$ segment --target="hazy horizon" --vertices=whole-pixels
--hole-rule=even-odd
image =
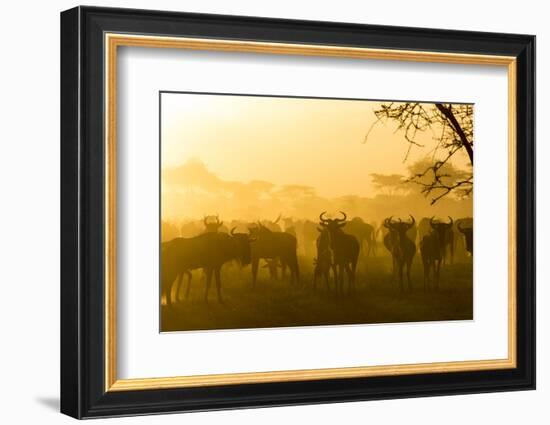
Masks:
[[[373,112],[382,102],[376,101],[304,98],[292,98],[175,93],[162,93],[162,168],[181,165],[193,158],[198,159],[222,179],[245,182],[253,180],[266,180],[278,185],[301,185],[314,187],[319,195],[330,197],[349,195],[372,196],[374,190],[369,177],[369,173],[390,174],[406,174],[408,165],[431,154],[436,145],[432,132],[418,132],[418,140],[424,147],[414,146],[406,164],[404,160],[408,147],[394,123],[380,124],[371,129],[367,142],[365,137],[376,119]],[[468,158],[459,152],[451,162],[458,168],[464,168]],[[345,165],[344,172],[334,170]]]
[[[378,101],[302,98],[292,98],[173,93],[163,93],[161,97],[162,106],[161,129],[162,211],[163,219],[195,217],[216,213],[232,218],[252,219],[259,216],[276,216],[281,212],[286,216],[315,217],[319,211],[344,208],[352,213],[381,216],[384,205],[376,207],[372,200],[387,193],[373,180],[372,173],[389,180],[409,175],[409,168],[429,157],[437,158],[433,131],[418,132],[416,139],[421,146],[413,146],[405,163],[404,159],[409,146],[394,123],[372,125],[376,119],[374,112],[382,104]],[[453,196],[434,207],[429,205],[429,200],[417,195],[412,204],[393,206],[399,210],[413,207],[417,210],[444,214],[448,208],[471,212],[471,199],[457,201]],[[448,164],[455,170],[467,170],[468,158],[459,151]],[[393,195],[411,195],[420,188],[409,185],[397,190]]]

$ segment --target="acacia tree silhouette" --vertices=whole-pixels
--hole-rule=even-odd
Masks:
[[[417,133],[431,129],[436,135],[437,144],[432,153],[432,159],[425,169],[411,174],[405,181],[421,186],[421,193],[427,196],[432,195],[431,205],[451,193],[461,197],[469,196],[473,188],[473,174],[471,170],[463,173],[458,179],[447,172],[448,167],[444,167],[457,152],[464,149],[473,167],[473,105],[436,103],[432,104],[407,102],[403,103],[381,103],[380,109],[373,111],[377,119],[370,128],[365,138],[365,141],[374,126],[381,121],[394,120],[398,125],[397,131],[403,131],[405,140],[409,145],[404,160],[406,161],[412,148],[416,146],[423,147],[417,140]],[[436,154],[443,151],[443,155],[440,159],[436,159]]]

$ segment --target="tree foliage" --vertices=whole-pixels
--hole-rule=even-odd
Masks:
[[[473,150],[473,105],[467,104],[456,104],[436,103],[432,104],[407,102],[403,103],[390,102],[381,104],[380,108],[374,111],[377,119],[371,128],[378,122],[392,121],[397,123],[397,131],[403,132],[405,140],[409,145],[404,158],[406,162],[412,147],[424,147],[418,140],[418,133],[431,130],[436,140],[435,148],[430,153],[430,160],[424,163],[423,168],[411,167],[411,174],[404,182],[420,185],[422,194],[432,197],[431,202],[433,204],[450,193],[459,197],[469,196],[473,188],[473,176],[472,169],[474,157]],[[456,153],[461,151],[465,152],[470,162],[470,169],[466,171],[458,170],[452,166],[451,160]]]
[[[385,174],[371,173],[371,184],[379,190],[393,195],[397,192],[406,192],[407,190],[406,179],[404,175],[398,174],[391,174],[387,175]]]

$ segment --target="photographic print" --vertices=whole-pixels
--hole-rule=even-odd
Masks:
[[[473,320],[473,196],[474,104],[407,101],[178,92],[160,92],[160,332],[179,331],[464,320]]]

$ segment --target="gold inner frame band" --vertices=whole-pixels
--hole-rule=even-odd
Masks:
[[[516,252],[516,83],[516,58],[512,56],[502,56],[347,47],[333,46],[190,38],[186,38],[106,33],[104,41],[105,49],[105,189],[105,391],[120,391],[225,385],[380,376],[489,370],[515,368],[517,364],[516,349]],[[462,361],[333,368],[185,376],[118,379],[116,369],[117,356],[116,293],[116,196],[117,50],[119,46],[259,53],[266,54],[317,56],[400,61],[503,66],[507,68],[508,76],[508,308],[508,357],[504,359]]]

